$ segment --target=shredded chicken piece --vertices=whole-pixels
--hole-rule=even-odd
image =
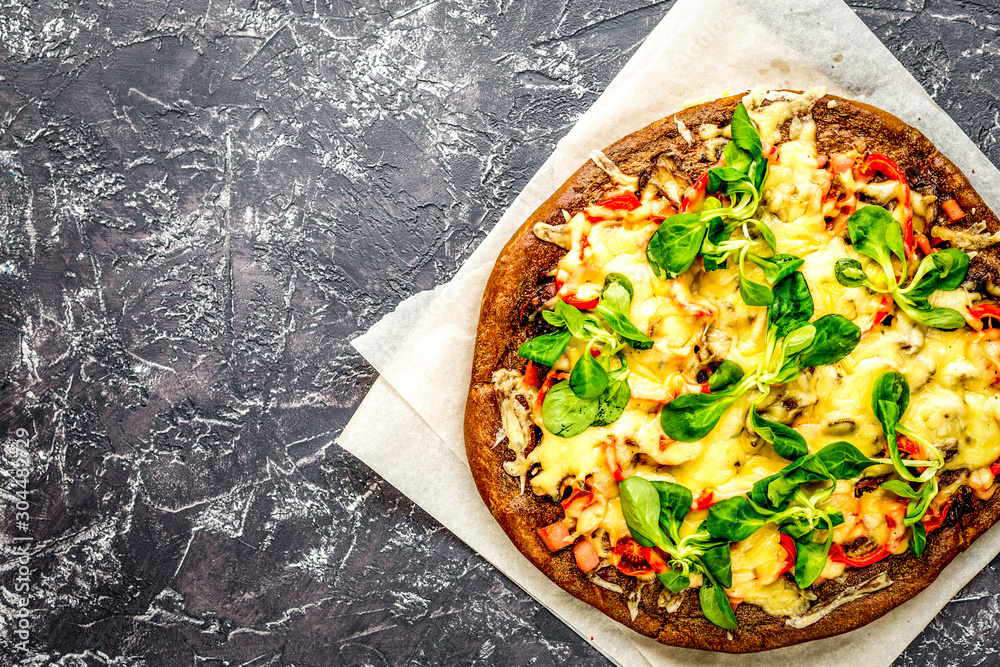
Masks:
[[[935,226],[931,230],[931,236],[947,241],[954,247],[964,250],[980,250],[1000,242],[1000,231],[991,234],[986,232],[986,224],[980,221],[970,229],[966,230]]]
[[[797,629],[804,628],[815,623],[836,609],[853,601],[892,585],[893,581],[889,576],[888,570],[866,581],[846,589],[829,601],[812,607],[807,613],[787,619],[786,624]]]
[[[623,173],[614,162],[613,162],[602,152],[598,150],[593,150],[590,155],[592,161],[607,174],[610,179],[621,188],[625,190],[635,191],[637,189],[639,180],[637,176],[628,176]]]
[[[533,230],[534,235],[541,240],[552,243],[567,250],[571,249],[571,238],[569,232],[564,225],[554,226],[544,222],[539,222],[534,225]]]

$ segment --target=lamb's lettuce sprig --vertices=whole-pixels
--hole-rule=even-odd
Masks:
[[[710,393],[690,393],[679,396],[665,406],[660,415],[661,428],[672,439],[689,442],[696,441],[708,435],[731,405],[754,387],[761,393],[761,399],[768,394],[772,385],[788,383],[796,379],[801,369],[835,363],[854,350],[860,339],[860,328],[842,316],[831,314],[810,322],[814,312],[814,304],[805,279],[801,272],[795,271],[774,286],[775,301],[768,308],[768,322],[765,352],[756,369],[749,374],[732,361],[726,360],[709,380]],[[751,426],[782,457],[793,460],[808,453],[805,439],[791,427],[765,418],[757,412],[761,402],[758,398],[750,412]]]
[[[875,459],[880,463],[892,465],[895,472],[902,479],[885,481],[881,486],[901,497],[911,499],[903,522],[904,526],[912,527],[911,549],[918,557],[922,552],[926,543],[926,532],[922,520],[931,502],[939,490],[937,474],[946,462],[939,448],[899,422],[908,407],[910,395],[908,383],[902,374],[889,371],[880,376],[873,387],[871,403],[872,409],[882,426],[887,442],[889,458]],[[898,442],[900,434],[920,444],[930,458],[926,460],[902,459]],[[911,472],[913,468],[925,468],[918,474]]]
[[[965,279],[970,261],[969,254],[955,248],[945,249],[926,256],[921,261],[913,277],[907,281],[907,259],[900,225],[885,208],[877,206],[866,206],[855,212],[848,220],[848,231],[856,252],[874,260],[881,269],[880,282],[869,280],[861,263],[854,258],[841,258],[836,262],[835,272],[838,282],[847,287],[865,287],[871,292],[891,295],[900,309],[914,320],[927,326],[945,330],[953,330],[965,326],[966,321],[963,315],[952,308],[932,306],[928,298],[936,291],[950,291],[958,288]],[[893,265],[893,257],[901,263],[899,278]]]
[[[832,542],[832,530],[845,521],[842,512],[821,506],[834,493],[838,479],[851,479],[878,462],[866,457],[850,443],[840,441],[828,445],[816,453],[802,456],[779,472],[758,481],[748,495],[727,499],[712,506],[705,524],[711,537],[736,542],[747,539],[765,524],[772,523],[781,532],[789,536],[796,543],[795,582],[802,589],[813,584],[824,568]]]
[[[589,427],[606,425],[618,419],[632,396],[628,384],[629,366],[624,354],[626,347],[649,349],[654,341],[644,334],[631,322],[629,315],[634,289],[629,279],[621,274],[611,273],[605,280],[600,299],[592,314],[557,299],[553,311],[542,311],[545,321],[555,327],[555,331],[524,341],[517,352],[520,356],[547,366],[554,366],[574,338],[585,342],[584,351],[573,367],[568,380],[555,383],[546,393],[542,407],[542,419],[547,430],[560,437],[569,437],[581,433]]]
[[[705,193],[725,195],[729,202],[728,207],[717,197],[707,196],[700,212],[680,213],[665,219],[647,245],[647,259],[655,274],[662,279],[673,279],[685,272],[698,256],[702,256],[705,269],[709,271],[726,267],[734,260],[738,271],[741,297],[750,306],[769,306],[775,298],[770,287],[749,279],[746,274],[747,261],[754,263],[761,268],[767,281],[773,285],[803,265],[802,259],[789,254],[777,254],[775,235],[768,225],[756,217],[768,171],[768,161],[764,155],[761,139],[742,102],[735,109],[731,126],[733,140],[726,145],[723,155],[725,165],[709,169]],[[767,246],[768,256],[750,251],[756,235]],[[737,230],[743,232],[739,237],[732,237]]]
[[[691,586],[691,574],[702,574],[702,584],[699,591],[699,601],[706,618],[716,625],[731,630],[737,628],[737,621],[724,590],[732,586],[731,554],[728,540],[712,538],[704,521],[696,531],[684,537],[680,535],[681,527],[692,506],[693,494],[688,488],[682,485],[662,481],[651,481],[632,475],[618,484],[622,511],[630,532],[634,539],[643,547],[657,547],[669,556],[670,570],[656,574],[663,586],[675,594]]]

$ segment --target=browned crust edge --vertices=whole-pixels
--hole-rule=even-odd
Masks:
[[[737,610],[739,630],[730,632],[709,623],[701,613],[695,596],[688,592],[679,610],[670,614],[657,608],[658,584],[644,588],[638,617],[632,621],[624,595],[595,586],[577,568],[570,548],[551,554],[533,531],[562,517],[561,507],[528,491],[520,493],[519,482],[505,474],[501,465],[509,454],[494,438],[500,429],[499,409],[490,377],[497,368],[524,369],[525,363],[515,352],[529,334],[522,307],[541,290],[545,278],[565,251],[535,238],[532,229],[536,222],[562,223],[561,208],[574,213],[612,188],[606,174],[589,161],[527,219],[500,253],[483,298],[464,426],[469,463],[481,496],[510,539],[529,560],[562,588],[633,630],[669,645],[735,653],[762,651],[848,632],[875,620],[927,587],[947,564],[1000,518],[1000,493],[987,503],[974,499],[965,487],[957,494],[944,525],[930,535],[924,555],[918,559],[908,552],[860,569],[850,569],[843,579],[829,582],[815,589],[821,602],[888,569],[893,585],[839,608],[807,628],[795,629],[753,605],[742,604]],[[888,113],[868,105],[827,95],[813,107],[820,154],[855,147],[864,152],[881,152],[892,158],[914,179],[922,179],[956,200],[968,214],[965,225],[983,221],[991,233],[1000,229],[1000,222],[969,184],[964,175],[917,130]],[[710,166],[690,161],[698,145],[689,147],[677,130],[676,119],[693,129],[704,123],[727,125],[742,94],[690,108],[656,122],[620,140],[603,152],[627,174],[642,174],[665,152],[694,178]],[[1000,249],[990,248],[974,260],[969,276],[978,281],[997,282]],[[614,572],[611,578],[628,592],[636,581]]]

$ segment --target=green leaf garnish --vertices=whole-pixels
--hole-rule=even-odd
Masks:
[[[574,394],[580,399],[596,399],[607,389],[609,381],[608,373],[587,349],[574,366],[569,381],[570,386]]]
[[[593,422],[597,416],[598,406],[597,401],[579,398],[571,388],[569,382],[563,381],[557,383],[551,387],[545,397],[542,408],[542,417],[545,428],[555,435],[566,438],[574,436],[586,430]]]
[[[965,279],[970,259],[968,254],[954,248],[943,250],[924,257],[912,279],[905,284],[907,272],[906,256],[900,226],[888,211],[878,206],[866,206],[855,212],[848,220],[848,229],[855,251],[874,260],[882,270],[885,286],[873,283],[866,275],[859,261],[842,257],[835,265],[835,272],[838,282],[847,287],[865,287],[874,293],[889,293],[903,312],[915,321],[929,327],[945,330],[954,330],[965,326],[966,320],[962,314],[951,308],[933,306],[928,299],[936,291],[950,291],[958,288]],[[897,278],[893,262],[894,256],[901,264],[901,278]]]
[[[693,534],[680,538],[680,528],[691,508],[692,494],[686,486],[660,481],[652,482],[633,475],[618,483],[622,511],[631,535],[642,546],[659,548],[668,555],[671,570],[657,575],[661,583],[674,594],[689,587],[691,572],[702,574],[703,582],[699,595],[703,612],[710,621],[721,627],[734,629],[738,626],[723,588],[732,586],[731,554],[728,540],[712,538],[703,522]]]
[[[566,329],[562,329],[527,340],[518,349],[518,355],[546,366],[553,366],[559,359],[572,338],[572,334]]]
[[[812,584],[823,570],[832,540],[831,529],[844,522],[843,515],[838,511],[824,508],[819,505],[833,494],[838,479],[851,479],[878,462],[867,458],[851,444],[841,441],[827,446],[815,454],[805,454],[779,472],[758,481],[748,496],[726,499],[711,507],[705,524],[710,537],[731,541],[744,541],[765,524],[771,523],[796,541],[797,555],[794,574],[797,585],[804,588]],[[828,531],[825,541],[814,541],[818,530]]]

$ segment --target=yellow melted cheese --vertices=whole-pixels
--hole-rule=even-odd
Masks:
[[[714,430],[703,440],[691,443],[675,442],[663,434],[658,420],[661,406],[681,393],[699,390],[694,374],[709,359],[729,358],[747,369],[756,365],[764,351],[766,309],[747,306],[739,296],[736,269],[703,272],[699,261],[675,281],[658,280],[645,259],[646,244],[655,230],[648,191],[639,209],[603,222],[591,222],[580,212],[564,227],[572,246],[558,266],[557,277],[569,294],[596,296],[609,272],[628,276],[635,291],[630,314],[633,324],[656,340],[650,351],[627,349],[632,399],[617,422],[564,439],[545,430],[537,405],[533,420],[544,431],[541,441],[526,458],[526,464],[541,466],[529,483],[535,493],[557,498],[569,482],[604,489],[607,502],[577,522],[577,533],[592,539],[602,557],[606,552],[599,537],[606,534],[611,545],[627,533],[606,451],[608,441],[626,445],[628,473],[685,484],[696,497],[712,490],[718,499],[746,493],[755,481],[780,470],[789,463],[747,432],[746,413],[759,394],[751,391],[728,409]],[[870,407],[871,388],[880,373],[894,369],[907,376],[913,395],[903,423],[933,442],[958,450],[945,468],[983,468],[1000,458],[1000,400],[995,385],[981,371],[989,362],[985,345],[963,330],[948,332],[925,328],[894,309],[892,323],[865,333],[855,351],[836,364],[805,371],[791,384],[773,388],[765,404],[794,399],[798,414],[791,424],[804,435],[813,453],[833,442],[846,439],[868,456],[880,456],[884,447],[881,427]],[[814,298],[816,318],[833,313],[843,315],[866,331],[882,305],[882,296],[838,284],[834,272],[835,262],[842,257],[860,258],[840,235],[826,231],[824,200],[831,187],[830,171],[819,167],[814,122],[807,112],[823,92],[816,89],[801,96],[777,95],[761,108],[765,95],[757,90],[745,100],[764,140],[777,145],[782,125],[791,118],[789,139],[777,147],[764,188],[761,209],[776,238],[779,251],[804,258],[803,272]],[[728,594],[778,615],[801,614],[809,605],[804,593],[777,572],[787,556],[770,524],[732,549],[734,585]],[[906,549],[907,539],[891,532],[885,518],[903,507],[895,496],[880,489],[855,498],[848,482],[841,482],[828,504],[842,510],[847,521],[834,530],[834,542],[845,543],[864,535],[898,553]],[[961,288],[947,297],[950,306],[964,311],[972,298]],[[569,369],[584,349],[570,345],[563,368]],[[706,512],[691,512],[686,529],[693,531]],[[845,566],[830,562],[823,576],[838,576]],[[751,279],[762,281],[756,266],[748,266]],[[848,172],[842,179],[861,189]],[[901,193],[882,192],[885,201]]]

